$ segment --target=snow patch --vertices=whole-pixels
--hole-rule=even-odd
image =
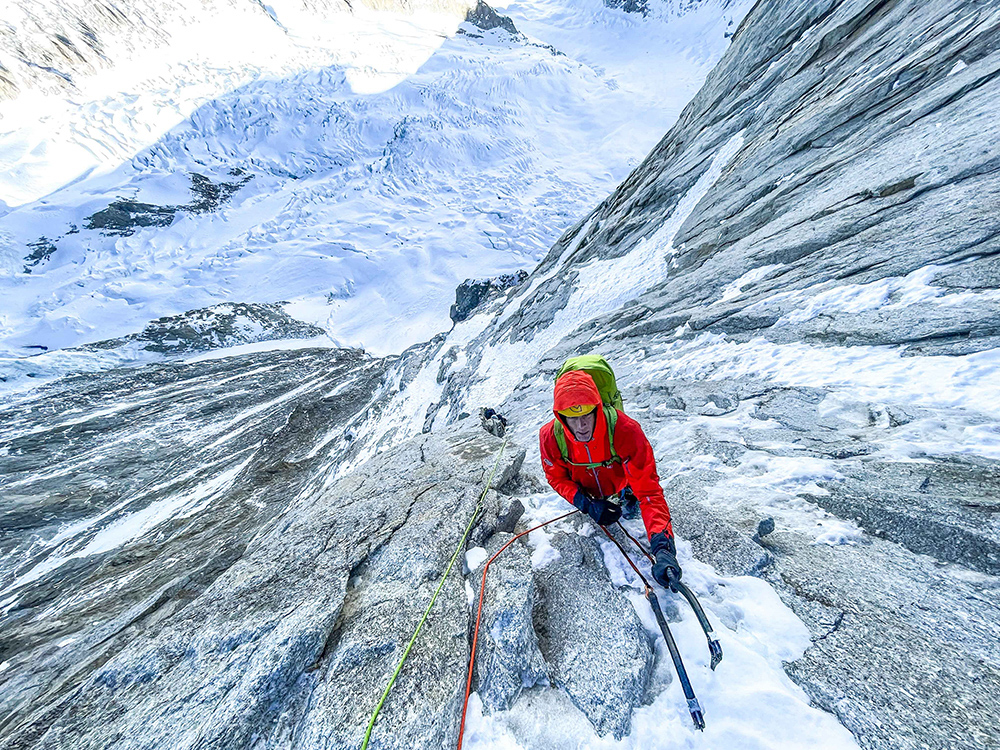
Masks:
[[[482,547],[474,547],[467,550],[465,554],[466,569],[470,572],[477,570],[486,560],[488,556],[487,551]]]
[[[744,288],[766,277],[774,271],[784,268],[788,264],[771,264],[751,269],[725,287],[720,300],[724,302],[740,297]]]

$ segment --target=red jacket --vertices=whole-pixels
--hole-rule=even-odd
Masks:
[[[622,462],[592,469],[572,465],[563,460],[553,432],[555,419],[542,427],[539,434],[541,458],[547,481],[556,492],[571,503],[579,488],[594,498],[606,498],[629,485],[638,499],[643,520],[648,536],[661,532],[672,535],[670,515],[659,480],[652,449],[638,422],[619,410],[614,435],[614,447]],[[561,376],[555,386],[553,411],[556,419],[563,420],[557,411],[581,404],[601,403],[600,395],[591,377],[586,372],[572,371]],[[608,444],[608,429],[603,409],[598,409],[595,431],[590,441],[585,443],[576,440],[571,430],[563,423],[569,459],[577,463],[592,463],[607,461],[611,456]]]

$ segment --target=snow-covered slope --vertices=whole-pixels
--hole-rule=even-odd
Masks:
[[[749,2],[708,2],[690,7],[651,3],[647,16],[609,8],[595,0],[576,2],[515,3],[506,11],[524,34],[463,24],[455,16],[358,11],[317,19],[276,5],[263,17],[240,5],[187,31],[140,63],[90,75],[72,94],[28,92],[6,103],[0,155],[6,162],[5,201],[22,204],[0,219],[1,347],[9,359],[138,332],[151,320],[225,302],[284,303],[291,316],[321,327],[338,343],[363,346],[376,353],[396,352],[449,327],[448,310],[460,281],[531,267],[565,228],[623,178],[671,124],[720,54]],[[225,195],[208,209],[195,210],[194,179]],[[109,229],[102,217],[125,205],[128,221],[151,226]],[[60,370],[67,358],[40,357],[29,365],[38,373]],[[240,30],[213,44],[206,41],[229,24]],[[41,198],[42,193],[75,178],[73,183]]]

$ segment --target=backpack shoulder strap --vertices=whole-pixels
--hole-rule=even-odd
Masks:
[[[605,415],[608,431],[610,458],[607,464],[619,462],[623,461],[617,454],[614,443],[615,428],[618,418],[618,412],[616,408],[612,406],[604,405],[603,408]]]
[[[565,435],[564,426],[557,418],[553,423],[553,434],[561,454],[562,459],[569,463],[573,463],[569,460],[568,453],[568,448]]]

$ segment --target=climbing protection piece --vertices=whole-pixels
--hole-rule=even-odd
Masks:
[[[507,442],[506,437],[498,450],[493,468],[471,517],[448,565],[440,580],[438,585],[398,663],[372,715],[366,730],[361,750],[367,750],[373,728],[377,718],[401,669],[409,654],[457,558],[464,548],[469,534],[481,511],[486,496],[491,487]]]

